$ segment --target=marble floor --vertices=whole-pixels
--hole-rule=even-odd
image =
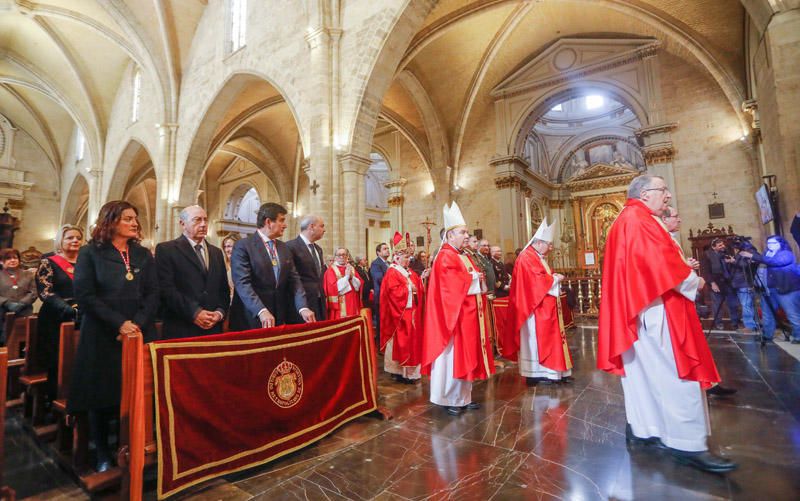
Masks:
[[[800,362],[775,343],[761,349],[753,336],[715,332],[708,338],[725,384],[740,390],[733,398],[711,398],[712,448],[738,461],[741,469],[726,476],[705,473],[677,464],[660,453],[626,449],[624,437],[625,415],[619,379],[594,369],[595,329],[578,327],[568,335],[576,364],[574,385],[528,388],[513,365],[500,370],[491,380],[475,385],[473,396],[484,407],[454,418],[428,402],[426,385],[407,386],[396,384],[383,374],[380,379],[381,400],[395,415],[391,422],[365,417],[354,421],[318,443],[271,464],[211,482],[175,497],[182,499],[356,500],[455,499],[460,500],[587,499],[732,499],[787,500],[800,498]],[[11,443],[7,453],[7,480],[22,497],[34,495],[39,499],[86,498],[39,448],[32,449],[13,418],[8,429]],[[148,499],[155,499],[152,484],[146,487]]]

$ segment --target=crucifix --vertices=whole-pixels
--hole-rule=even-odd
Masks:
[[[309,187],[315,196],[317,192],[317,190],[320,186],[315,179],[312,184]]]
[[[426,215],[426,219],[419,224],[425,226],[426,230],[426,252],[428,256],[428,266],[430,266],[430,256],[431,234],[431,227],[435,225],[436,223],[432,221],[431,222]]]

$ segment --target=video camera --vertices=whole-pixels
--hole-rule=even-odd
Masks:
[[[728,240],[730,247],[739,251],[757,252],[756,247],[751,243],[752,237],[746,236],[741,236],[737,235],[732,237]]]

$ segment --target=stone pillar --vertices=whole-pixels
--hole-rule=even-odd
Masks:
[[[783,9],[771,17],[755,53],[754,69],[766,173],[777,177],[783,233],[787,234],[793,216],[800,206],[800,127],[800,120],[796,119],[800,111],[800,28],[800,8],[795,7],[795,3],[784,2],[772,3],[774,10]]]
[[[390,208],[390,218],[393,231],[407,231],[404,227],[403,213],[404,197],[404,189],[403,189],[407,182],[406,178],[397,178],[385,183],[384,186],[389,190],[388,199],[388,204]]]
[[[158,166],[156,170],[157,179],[156,218],[154,244],[173,238],[176,226],[176,217],[172,217],[172,207],[177,201],[180,188],[179,184],[175,178],[176,164],[176,142],[178,125],[173,123],[157,124],[159,138],[158,147]],[[194,197],[190,203],[195,202]]]
[[[526,226],[526,200],[525,193],[528,189],[527,183],[523,180],[527,166],[523,159],[516,156],[494,157],[490,162],[490,166],[494,168],[499,208],[499,224],[500,244],[504,252],[512,251],[525,243],[528,230]]]
[[[663,177],[673,196],[671,204],[677,208],[678,206],[673,162],[675,151],[670,135],[671,131],[677,127],[677,123],[667,123],[637,130],[635,134],[643,146],[643,154],[648,173]]]
[[[341,219],[344,227],[343,233],[332,235],[332,242],[336,246],[338,242],[348,248],[353,256],[360,255],[366,255],[366,188],[365,175],[371,164],[371,159],[351,154],[339,156],[339,168],[342,173],[341,191],[340,196],[344,201],[342,209]]]

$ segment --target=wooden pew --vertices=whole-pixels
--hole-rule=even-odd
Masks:
[[[7,348],[0,348],[0,499],[13,501],[15,497],[14,491],[4,485],[4,459],[5,455],[4,444],[5,419],[6,403],[6,390],[8,371],[8,352]]]
[[[118,485],[121,473],[119,468],[114,468],[102,473],[95,472],[90,465],[89,458],[89,431],[88,416],[84,413],[72,415],[67,413],[67,399],[71,377],[81,333],[76,329],[73,322],[61,323],[60,332],[57,399],[53,403],[53,410],[59,417],[56,427],[56,439],[55,443],[56,455],[63,467],[74,472],[82,487],[91,494]]]
[[[6,394],[6,408],[13,408],[22,405],[24,401],[23,397],[24,389],[19,380],[24,363],[23,355],[26,340],[25,323],[20,321],[25,318],[18,319],[14,313],[9,312],[5,314],[4,323],[4,330],[6,337],[6,344],[8,355]]]
[[[47,370],[42,361],[39,352],[41,348],[38,338],[38,318],[35,314],[25,318],[25,331],[26,337],[24,363],[19,380],[25,391],[24,396],[24,417],[26,427],[33,430],[38,439],[50,439],[55,435],[56,429],[55,425],[44,426],[45,408],[45,397],[47,381]]]

